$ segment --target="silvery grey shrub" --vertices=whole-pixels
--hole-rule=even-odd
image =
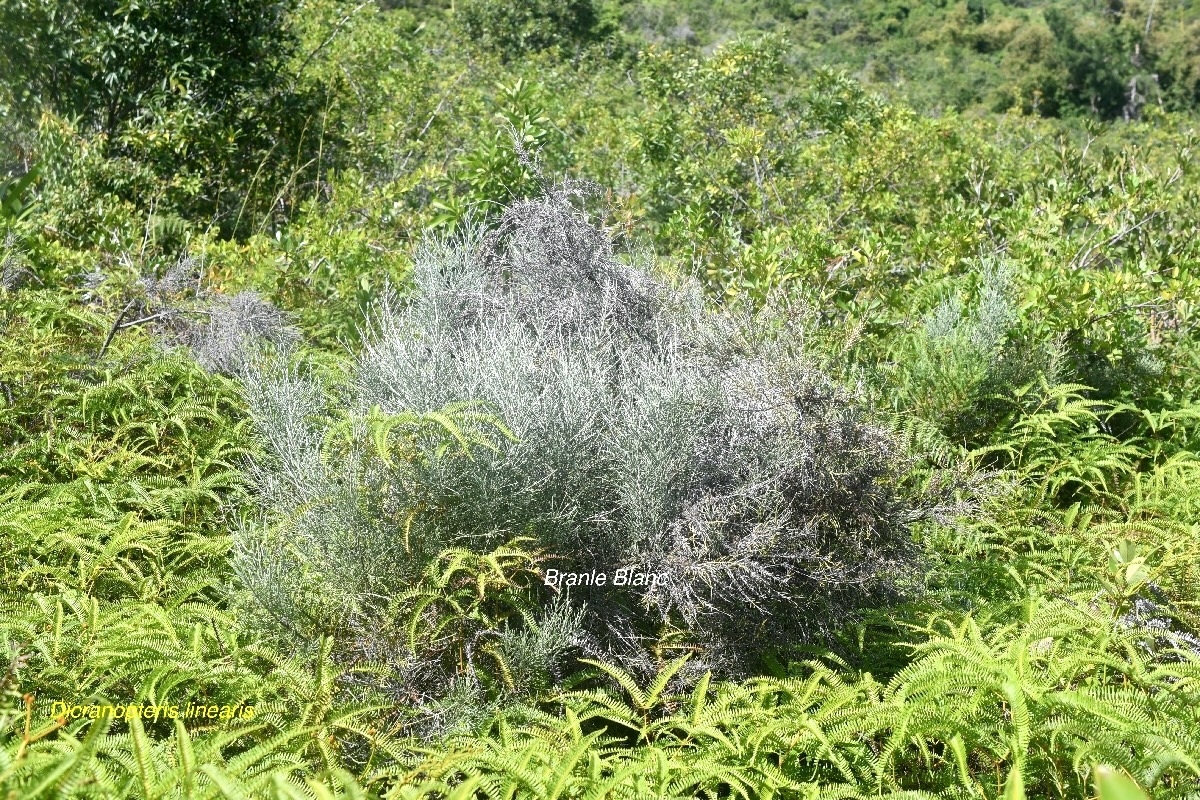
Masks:
[[[759,311],[713,311],[694,282],[667,280],[615,251],[611,236],[581,209],[588,186],[572,182],[511,206],[492,228],[427,241],[415,258],[410,294],[381,299],[341,383],[326,389],[294,367],[249,375],[246,394],[266,455],[251,471],[261,512],[237,536],[239,575],[261,609],[294,635],[353,630],[354,647],[366,658],[400,663],[414,654],[388,653],[371,632],[386,627],[389,599],[411,587],[422,569],[446,547],[467,547],[482,553],[520,536],[532,538],[560,572],[606,572],[608,586],[539,590],[547,623],[503,634],[515,661],[548,669],[571,649],[648,670],[647,644],[665,629],[685,630],[681,642],[698,650],[694,663],[726,675],[746,674],[764,654],[821,638],[865,607],[892,597],[912,574],[918,558],[909,528],[932,509],[903,489],[904,455],[884,428],[873,425],[853,395],[809,364],[798,311],[781,302]],[[433,435],[417,441],[420,454],[395,465],[359,457],[331,459],[325,444],[339,416],[433,411],[474,400],[511,432],[464,456]],[[614,587],[611,578],[618,568],[667,576],[659,585]]]
[[[1040,376],[1053,380],[1062,358],[1060,342],[1033,342],[1017,333],[1018,312],[1012,285],[1012,268],[994,257],[982,259],[978,272],[978,289],[974,301],[966,304],[958,292],[946,295],[924,318],[921,325],[907,335],[899,337],[886,367],[886,390],[889,403],[933,422],[950,440],[971,447],[979,446],[1012,410],[1011,391],[1016,387],[1039,383]]]
[[[284,313],[254,291],[242,291],[235,295],[223,295],[212,291],[202,284],[203,264],[198,257],[184,254],[169,265],[162,275],[143,274],[119,298],[123,307],[114,321],[109,339],[128,328],[144,326],[165,346],[186,348],[198,363],[208,371],[231,376],[241,375],[250,363],[269,353],[285,356],[293,351],[300,341],[300,334]],[[96,270],[79,276],[86,302],[98,300],[98,289],[112,278],[102,270]],[[5,276],[0,273],[0,287]]]

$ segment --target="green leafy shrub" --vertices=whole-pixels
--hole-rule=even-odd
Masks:
[[[298,43],[290,24],[291,2],[271,0],[208,0],[198,3],[157,0],[139,3],[93,2],[48,3],[37,0],[13,0],[0,4],[0,28],[6,32],[1,67],[15,82],[14,110],[33,125],[46,110],[67,121],[90,140],[78,147],[61,147],[61,142],[43,141],[37,148],[48,152],[47,183],[66,194],[81,193],[73,179],[92,166],[100,195],[80,198],[94,204],[108,194],[148,207],[218,218],[224,232],[240,231],[247,204],[255,214],[267,213],[279,193],[287,194],[322,137],[307,132],[321,106],[320,87],[299,84],[290,72]],[[107,163],[89,162],[85,155],[95,148]],[[143,184],[135,190],[121,179],[138,176]]]
[[[5,71],[19,81],[24,103],[45,103],[65,116],[80,117],[86,125],[98,124],[109,137],[117,137],[123,126],[150,107],[160,107],[164,100],[186,99],[202,108],[234,113],[238,101],[267,87],[278,78],[280,65],[292,43],[285,25],[289,4],[272,0],[214,0],[202,3],[182,3],[169,0],[127,5],[89,0],[64,4],[14,0],[0,5],[0,23],[6,32]]]

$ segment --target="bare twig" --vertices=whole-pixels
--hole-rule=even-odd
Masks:
[[[116,334],[121,327],[121,323],[125,316],[136,304],[136,300],[130,300],[122,309],[119,313],[110,329],[104,342],[97,355],[97,360],[102,359]]]
[[[1068,339],[1073,338],[1081,333],[1091,325],[1102,320],[1110,318],[1126,311],[1134,310],[1144,308],[1160,308],[1162,305],[1161,301],[1146,301],[1140,303],[1124,305],[1110,312],[1091,316],[1080,325],[1070,330],[1067,334]]]
[[[1076,269],[1083,269],[1088,265],[1094,253],[1112,246],[1133,232],[1139,229],[1162,214],[1162,211],[1154,211],[1135,224],[1128,226],[1111,237],[1101,244],[1090,246],[1078,254],[1073,260],[1074,265]]]
[[[198,314],[206,316],[211,316],[211,312],[199,309],[173,309],[169,311],[160,312],[150,315],[128,322],[122,323],[119,329],[124,329],[133,327],[160,319],[165,318],[177,313],[187,313]]]

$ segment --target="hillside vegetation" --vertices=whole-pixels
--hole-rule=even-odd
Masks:
[[[1200,180],[1196,165],[1200,13],[1190,2],[609,2],[566,0],[346,3],[335,0],[0,0],[0,798],[471,800],[510,798],[1197,798],[1200,789]]]

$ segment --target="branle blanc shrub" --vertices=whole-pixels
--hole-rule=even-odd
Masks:
[[[448,547],[486,553],[524,536],[540,552],[539,569],[608,574],[605,586],[531,587],[537,607],[567,600],[576,613],[512,614],[507,619],[529,621],[529,631],[489,632],[509,651],[537,632],[635,668],[651,668],[645,645],[666,630],[683,630],[696,664],[727,674],[742,673],[772,648],[818,639],[859,609],[897,592],[917,562],[909,527],[932,511],[927,502],[902,490],[903,454],[884,430],[869,423],[851,395],[807,363],[792,308],[734,314],[707,309],[697,286],[672,284],[616,255],[609,234],[580,210],[584,184],[564,184],[508,208],[493,229],[427,242],[415,260],[412,295],[379,303],[361,349],[337,390],[329,393],[293,368],[249,376],[248,398],[267,456],[252,469],[262,514],[239,535],[239,572],[258,604],[294,634],[358,631],[357,648],[379,655],[371,632],[387,628],[394,603]],[[351,418],[362,440],[371,438],[363,419],[409,419],[411,436],[395,458],[364,445],[331,456],[330,442]],[[618,568],[667,576],[655,585],[612,585]],[[565,648],[531,643],[529,662]],[[451,420],[444,409],[476,410]]]

